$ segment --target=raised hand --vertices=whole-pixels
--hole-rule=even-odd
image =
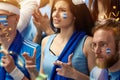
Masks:
[[[54,65],[57,65],[61,67],[62,68],[57,68],[56,70],[58,75],[64,76],[67,77],[73,76],[73,73],[70,73],[73,72],[75,70],[72,66],[72,62],[71,59],[72,61],[72,56],[74,54],[69,55],[68,59],[68,63],[64,63],[60,61],[58,61],[54,62]],[[73,71],[71,71],[71,70],[72,70]]]
[[[43,31],[47,33],[48,34],[54,33],[53,32],[53,31],[51,27],[50,26],[50,21],[47,14],[42,15],[40,11],[39,12],[39,8],[37,8],[34,12],[33,17],[34,17],[33,21],[36,27],[38,32]]]
[[[22,54],[25,59],[27,69],[36,68],[36,49],[34,49],[34,53],[32,57],[27,54],[29,53],[25,52]]]
[[[34,53],[32,57],[29,56],[28,53],[24,52],[23,55],[23,56],[25,59],[26,63],[26,67],[28,70],[28,71],[32,77],[31,76],[31,80],[35,80],[35,79],[38,75],[38,71],[36,69],[36,49],[34,49]]]
[[[2,65],[8,73],[12,72],[16,66],[15,65],[14,60],[8,51],[4,50],[1,50],[0,53],[3,53],[4,55],[1,60],[2,61]]]

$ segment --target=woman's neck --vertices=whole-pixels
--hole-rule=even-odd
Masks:
[[[58,37],[64,41],[65,40],[69,40],[69,39],[71,36],[73,32],[63,32],[65,33],[60,33],[59,32]]]
[[[68,28],[64,28],[60,30],[60,34],[59,34],[61,38],[65,39],[65,38],[69,39],[73,33],[74,31],[73,27],[71,26]]]

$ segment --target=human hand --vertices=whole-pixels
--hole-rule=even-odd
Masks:
[[[1,54],[2,52],[5,56],[2,57],[1,62],[2,60],[2,65],[8,73],[11,73],[14,69],[16,67],[14,61],[14,60],[8,51],[2,49],[0,52]]]
[[[75,69],[72,67],[72,61],[71,63],[72,57],[73,54],[70,54],[68,58],[68,63],[64,63],[60,61],[58,61],[54,62],[54,65],[57,65],[61,67],[62,68],[57,68],[56,70],[58,75],[65,76],[63,77],[67,77],[71,78],[69,77],[73,78],[72,75],[73,77],[73,73]]]
[[[53,31],[51,27],[50,26],[50,21],[47,14],[44,15],[43,16],[39,10],[39,8],[37,8],[34,12],[33,17],[34,17],[33,21],[36,27],[38,32],[43,31],[47,33],[48,34],[54,33],[53,32]]]
[[[26,65],[26,67],[30,73],[31,72],[35,69],[36,69],[36,49],[34,49],[34,53],[32,57],[29,56],[27,52],[25,52],[22,54],[25,59]]]

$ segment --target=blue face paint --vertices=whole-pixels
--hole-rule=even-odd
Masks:
[[[65,20],[67,17],[67,13],[65,11],[62,15],[62,16]]]
[[[5,25],[3,26],[8,26],[7,16],[5,15],[0,15],[0,24]]]
[[[107,48],[106,51],[107,54],[110,54],[111,53],[111,49],[109,48]]]

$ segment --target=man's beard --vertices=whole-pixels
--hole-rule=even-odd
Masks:
[[[4,41],[8,40],[6,41],[10,41],[10,39],[11,39],[9,34],[7,33],[2,33],[4,34],[0,34],[0,40]]]
[[[113,66],[119,59],[119,54],[113,54],[115,55],[110,55],[109,58],[105,59],[105,57],[103,61],[99,61],[99,58],[101,57],[97,57],[96,60],[96,65],[100,68],[109,68]]]

